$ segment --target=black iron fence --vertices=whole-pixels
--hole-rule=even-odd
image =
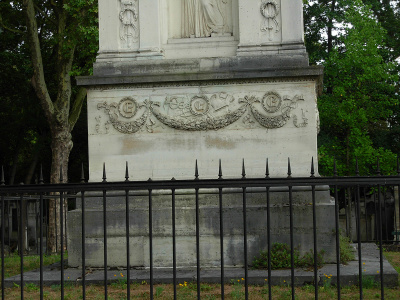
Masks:
[[[313,162],[308,177],[293,177],[288,163],[288,176],[284,178],[270,178],[267,160],[265,177],[247,179],[244,161],[241,179],[224,179],[220,161],[218,178],[201,180],[196,163],[193,180],[129,181],[129,173],[127,165],[124,182],[107,182],[105,168],[102,182],[87,182],[82,178],[81,183],[44,184],[42,179],[37,185],[20,185],[6,186],[3,171],[0,183],[1,211],[1,279],[2,299],[7,299],[6,287],[5,260],[14,250],[20,254],[20,274],[14,279],[20,287],[21,298],[24,298],[24,254],[34,252],[41,258],[37,281],[40,287],[40,298],[43,299],[45,286],[43,256],[48,252],[49,226],[56,226],[55,243],[61,254],[59,277],[61,288],[61,298],[64,298],[65,271],[69,263],[63,258],[67,250],[80,248],[75,259],[82,271],[77,283],[82,285],[82,295],[85,300],[87,269],[92,266],[102,267],[105,299],[108,293],[110,265],[118,262],[110,263],[110,239],[117,229],[111,226],[109,205],[115,200],[126,217],[115,216],[124,224],[123,229],[125,242],[123,252],[125,264],[119,266],[125,269],[127,281],[127,298],[130,299],[132,279],[137,268],[147,272],[150,286],[149,297],[154,299],[154,285],[160,280],[155,275],[161,266],[172,274],[167,281],[173,284],[175,299],[177,295],[177,287],[180,282],[177,274],[184,267],[195,268],[193,279],[197,284],[197,298],[201,297],[201,283],[205,280],[204,269],[218,270],[221,298],[225,298],[225,287],[230,275],[225,272],[234,265],[242,272],[246,300],[249,296],[249,285],[258,282],[250,275],[254,253],[264,250],[268,258],[264,272],[268,289],[267,298],[272,299],[273,272],[271,268],[271,258],[272,244],[282,238],[290,248],[290,277],[291,297],[295,298],[295,287],[300,281],[296,279],[295,252],[302,234],[296,221],[305,216],[310,217],[309,247],[313,256],[313,285],[321,285],[319,270],[319,257],[320,249],[330,244],[332,248],[330,262],[336,264],[333,284],[337,287],[337,299],[341,298],[341,277],[340,234],[348,235],[356,245],[358,266],[356,283],[363,282],[363,242],[377,243],[379,250],[379,269],[377,278],[380,283],[382,300],[385,293],[385,272],[382,248],[385,243],[399,244],[399,218],[398,191],[400,184],[400,173],[396,176],[382,176],[378,170],[376,176],[332,177],[315,177]],[[160,219],[159,206],[163,201],[169,203],[170,221],[166,227],[170,232],[170,255],[165,258],[157,257],[154,241],[161,236],[163,231],[155,228]],[[94,247],[87,241],[90,233],[88,214],[96,210],[103,220],[98,220],[102,236],[96,239],[102,250],[101,266],[87,258],[88,247]],[[193,226],[194,259],[181,267],[178,257],[181,230],[179,226]],[[202,245],[212,243],[206,228],[218,233],[218,260],[207,261],[202,253]],[[190,203],[193,214],[193,224],[180,223],[177,205],[187,208],[189,203],[182,201],[181,195],[194,201]],[[138,245],[137,240],[132,243],[135,218],[139,218],[135,211],[144,208],[140,206],[145,206],[145,220],[142,211],[139,227],[144,228],[144,243]],[[234,231],[243,240],[235,244],[241,258],[231,259],[226,241]],[[67,231],[67,208],[62,204],[68,201],[70,210],[79,211],[79,222],[76,218]],[[141,263],[132,262],[132,246],[142,248],[147,252]],[[55,201],[59,203],[54,222],[49,222],[49,201]],[[319,232],[324,225],[332,229],[332,239],[323,239]],[[284,211],[287,230],[273,219]],[[322,222],[318,215],[325,212],[332,219]],[[202,225],[207,216],[213,228]],[[68,235],[80,233],[79,242]],[[203,205],[208,199],[214,199],[216,203]],[[227,229],[227,218],[235,224]],[[359,292],[362,299],[363,286],[359,283]],[[284,202],[282,210],[273,210]],[[315,288],[315,298],[318,298],[319,289]],[[72,259],[73,254],[68,252],[68,260]],[[262,210],[261,216],[253,213]],[[207,210],[213,205],[214,210]]]

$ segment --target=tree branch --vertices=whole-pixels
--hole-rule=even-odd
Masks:
[[[20,30],[7,27],[4,23],[1,14],[0,15],[0,27],[4,28],[4,29],[13,33],[22,34],[24,34],[24,32]]]
[[[39,11],[39,13],[41,13],[45,18],[47,20],[57,26],[57,23],[55,21],[48,17],[48,15],[43,11],[35,4],[34,6],[37,11]]]
[[[87,90],[85,88],[81,87],[78,92],[75,99],[73,106],[70,113],[69,118],[70,130],[72,131],[79,117],[82,107],[83,104],[87,94]]]
[[[46,84],[44,74],[43,64],[39,40],[38,35],[37,24],[36,20],[35,15],[34,5],[32,0],[24,0],[23,2],[26,14],[27,32],[30,43],[31,57],[34,71],[34,75],[32,79],[32,83],[37,95],[40,100],[42,107],[49,122],[51,122],[54,115],[54,106],[51,100]]]

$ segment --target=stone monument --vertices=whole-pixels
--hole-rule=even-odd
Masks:
[[[247,177],[261,177],[265,172],[265,160],[269,157],[270,177],[286,177],[288,156],[291,160],[293,176],[310,176],[311,157],[317,158],[318,111],[316,98],[322,87],[322,67],[310,67],[304,43],[302,0],[99,0],[100,48],[92,76],[78,78],[78,84],[88,89],[88,117],[90,181],[100,181],[104,162],[107,167],[107,181],[122,181],[127,160],[131,167],[130,180],[165,179],[193,179],[194,165],[197,158],[201,178],[216,178],[218,171],[218,160],[222,159],[224,178],[240,176],[242,158],[246,163]],[[194,212],[193,192],[180,191],[177,207],[178,237],[183,265],[195,265]],[[166,223],[155,230],[155,257],[159,266],[170,266],[172,254],[166,241],[170,241],[170,196],[159,193],[157,200],[159,204],[154,218]],[[142,219],[145,224],[148,211],[142,215],[134,209],[142,209],[148,199],[144,196],[132,202],[132,266],[148,266],[148,238],[137,222]],[[255,255],[266,246],[265,227],[265,195],[254,192],[249,199],[252,206],[249,212],[254,223],[249,225],[249,243],[250,255]],[[227,254],[226,265],[241,265],[240,252],[243,246],[242,230],[235,227],[235,218],[240,217],[241,198],[232,194],[227,202],[226,222],[230,232],[225,241],[233,254]],[[294,241],[305,251],[312,249],[311,192],[302,190],[295,193],[299,225]],[[112,233],[109,240],[110,265],[124,265],[124,212],[115,205],[106,224]],[[319,222],[332,221],[332,225],[320,230],[320,246],[330,254],[332,244],[333,208],[327,188],[317,190]],[[287,193],[277,188],[274,195],[273,240],[288,232],[288,219],[283,218]],[[80,265],[79,209],[69,213],[69,234],[69,264]],[[87,265],[101,265],[102,243],[96,225],[89,222],[87,226]],[[203,264],[212,266],[219,262],[219,230],[210,225],[215,232],[203,238],[207,240],[207,246],[201,245]],[[212,218],[218,218],[217,195],[212,191],[203,191],[201,212],[203,224],[216,223]],[[93,206],[88,212],[94,220],[101,216],[101,206]],[[160,253],[157,245],[165,245]]]

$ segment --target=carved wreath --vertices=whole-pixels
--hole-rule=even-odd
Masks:
[[[138,132],[146,123],[151,114],[160,122],[168,127],[180,130],[193,131],[199,131],[218,130],[226,127],[234,123],[244,116],[248,111],[260,125],[268,129],[274,129],[283,127],[290,120],[292,110],[297,107],[297,101],[303,98],[295,96],[292,100],[286,99],[282,104],[282,99],[278,93],[274,92],[268,92],[261,99],[254,96],[247,96],[239,100],[239,104],[243,104],[237,109],[217,117],[207,113],[199,114],[191,112],[191,117],[185,118],[178,116],[171,116],[161,112],[158,103],[146,100],[142,105],[138,104],[136,100],[130,97],[125,97],[118,103],[107,104],[106,102],[98,104],[97,108],[105,110],[109,117],[109,121],[116,130],[122,133],[130,134]],[[293,116],[293,124],[298,128],[307,127],[308,121],[303,111],[302,114],[303,123],[298,123],[297,115]],[[279,115],[270,116],[260,113],[254,103],[261,103],[267,113],[280,111]],[[274,102],[275,108],[266,107],[265,100],[274,95],[273,101],[278,101],[279,103]],[[208,103],[206,96],[196,96],[191,99],[204,99],[204,103]],[[123,121],[119,117],[131,119],[133,121]],[[137,117],[140,109],[144,108],[143,113]]]

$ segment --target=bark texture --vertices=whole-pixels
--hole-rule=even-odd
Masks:
[[[51,142],[52,156],[52,164],[50,178],[50,183],[60,183],[60,178],[62,178],[64,183],[68,181],[68,166],[69,156],[73,146],[72,137],[71,132],[78,118],[83,101],[86,95],[86,90],[81,89],[78,94],[72,110],[70,109],[71,105],[71,78],[70,74],[72,67],[75,49],[74,41],[66,38],[67,34],[67,26],[68,22],[66,13],[63,9],[63,3],[55,4],[54,13],[56,14],[57,30],[56,61],[57,71],[54,75],[57,85],[57,94],[51,98],[45,78],[44,69],[38,32],[34,2],[33,0],[24,0],[24,8],[26,13],[27,33],[29,40],[32,62],[34,73],[32,79],[32,84],[43,109],[51,131],[52,143]],[[61,252],[61,238],[65,239],[67,202],[65,199],[62,204],[59,195],[54,195],[55,197],[49,201],[49,215],[48,248],[49,252]],[[62,226],[64,229],[64,236],[61,237],[60,209],[63,204],[64,219]]]

